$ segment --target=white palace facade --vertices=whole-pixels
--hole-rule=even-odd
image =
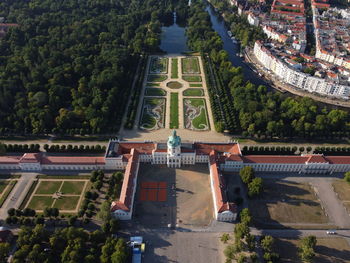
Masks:
[[[105,156],[98,157],[90,156],[65,156],[51,155],[44,153],[27,153],[21,156],[0,156],[0,169],[11,171],[30,171],[43,172],[51,170],[84,171],[89,171],[97,169],[108,170],[125,170],[123,183],[119,200],[112,203],[111,211],[113,215],[121,220],[128,220],[132,218],[134,201],[137,185],[137,180],[140,163],[148,163],[156,165],[165,165],[174,168],[201,163],[208,164],[210,175],[210,181],[216,221],[236,221],[237,211],[236,204],[227,200],[225,183],[222,176],[222,172],[237,172],[245,166],[251,166],[256,172],[290,172],[300,174],[323,174],[342,173],[350,170],[350,156],[299,155],[242,155],[238,142],[219,143],[211,142],[202,142],[184,143],[174,130],[167,142],[155,142],[149,141],[137,142],[110,140]]]

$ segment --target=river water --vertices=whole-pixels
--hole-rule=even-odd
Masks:
[[[246,80],[248,80],[256,85],[264,85],[268,87],[269,85],[257,74],[246,64],[244,63],[244,59],[236,55],[240,50],[239,44],[234,44],[230,38],[227,33],[227,29],[220,15],[216,13],[212,6],[208,4],[206,11],[209,13],[212,24],[212,28],[219,34],[223,42],[223,48],[228,52],[229,58],[233,66],[242,68]],[[184,52],[190,51],[186,43],[187,42],[187,38],[185,34],[185,28],[180,26],[176,24],[176,14],[174,14],[174,25],[167,27],[162,27],[162,32],[161,43],[160,48],[169,54],[180,54]]]

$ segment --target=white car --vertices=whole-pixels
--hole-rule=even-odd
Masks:
[[[325,232],[327,233],[325,234],[330,235],[334,235],[337,233],[333,230],[329,230]]]

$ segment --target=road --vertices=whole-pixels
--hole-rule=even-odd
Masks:
[[[3,205],[0,209],[0,219],[4,221],[7,217],[7,213],[8,209],[13,208],[19,208],[19,207],[23,201],[30,187],[34,181],[37,175],[37,173],[25,173],[19,178],[14,188],[11,192]]]

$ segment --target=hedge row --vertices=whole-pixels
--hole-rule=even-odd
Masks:
[[[22,152],[20,153],[39,152],[40,150],[40,145],[38,144],[5,144],[6,153],[7,152]]]
[[[334,155],[343,156],[350,156],[350,147],[316,147],[314,151],[315,154]]]
[[[72,152],[85,153],[104,153],[106,149],[106,146],[96,145],[91,145],[93,146],[87,145],[70,145],[72,144],[64,145],[50,145],[46,144],[45,143],[44,148],[47,151],[45,152],[50,152],[61,153],[59,152],[66,153]]]
[[[130,101],[129,107],[128,108],[127,119],[124,125],[124,128],[128,129],[132,129],[134,125],[138,107],[138,104],[143,102],[139,102],[140,94],[142,90],[143,81],[145,73],[147,62],[147,58],[149,57],[145,55],[141,57],[139,74],[135,84],[134,89],[135,89],[131,96]]]
[[[291,155],[295,155],[298,150],[298,147],[287,147],[281,146],[283,147],[277,146],[278,147],[270,146],[272,147],[268,146],[244,146],[242,150],[242,154],[245,155]]]

